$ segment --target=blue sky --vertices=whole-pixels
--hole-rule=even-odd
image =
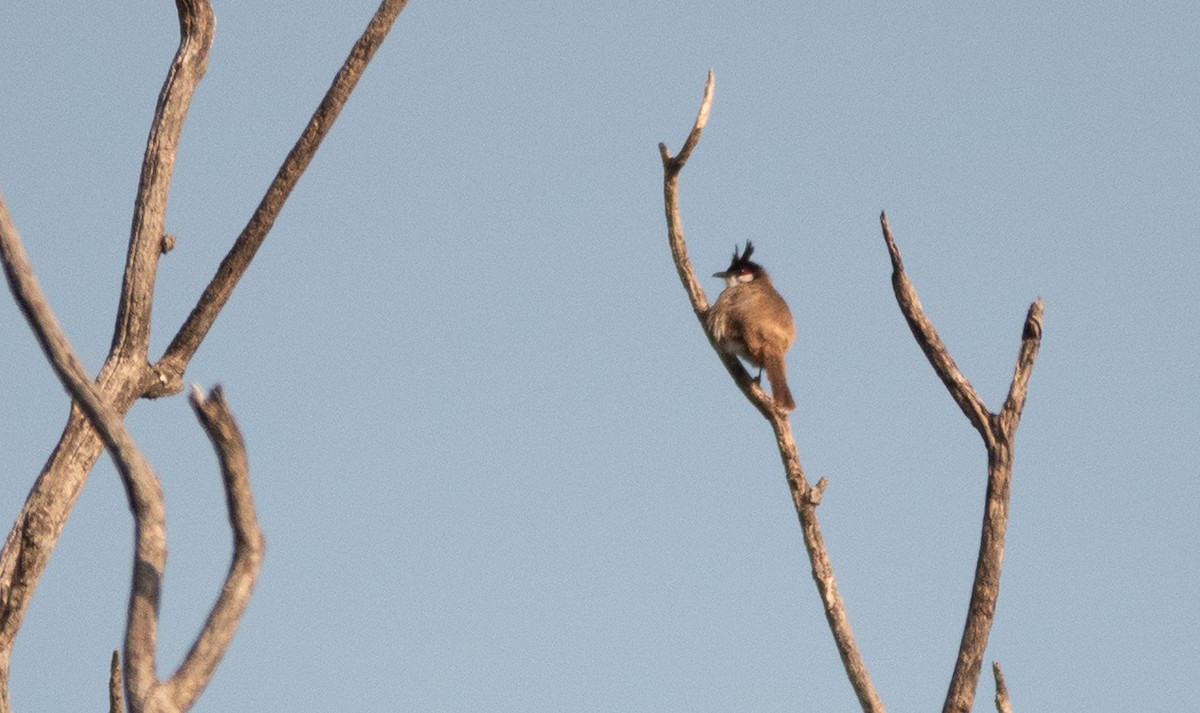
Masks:
[[[1069,711],[1198,709],[1200,498],[1200,254],[1193,225],[1200,178],[1200,10],[1192,3],[1017,3],[1003,7],[846,3],[833,10],[793,3],[430,3],[412,0],[189,370],[187,381],[223,385],[246,436],[269,556],[242,630],[196,710],[609,711],[856,710],[823,619],[770,431],[730,382],[695,322],[667,251],[657,142],[678,150],[694,117],[708,67],[717,73],[711,124],[681,179],[683,221],[699,273],[723,269],[734,244],[750,237],[796,316],[799,337],[789,356],[796,436],[810,477],[831,480],[819,514],[858,641],[885,704],[895,712],[940,706],[955,658],[977,549],[985,470],[983,446],[920,354],[895,306],[877,214],[886,209],[911,278],[953,355],[993,410],[1003,401],[1028,303],[1045,299],[1045,337],[1020,428],[1002,592],[987,659],[1003,662],[1015,709]],[[142,148],[177,30],[171,2],[110,7],[9,4],[0,14],[0,186],[50,300],[84,361],[94,372],[108,349]],[[285,15],[217,0],[217,43],[183,135],[166,225],[179,241],[161,267],[153,344],[161,352],[206,283],[374,8],[373,2],[291,3]],[[103,707],[108,654],[121,643],[132,529],[116,474],[106,458],[96,467],[40,586],[14,652],[12,704],[27,713]],[[137,404],[127,420],[166,488],[170,553],[163,600],[162,674],[183,654],[219,588],[230,548],[215,460],[182,397]],[[0,521],[10,522],[62,427],[68,404],[11,300],[0,300]],[[986,674],[975,710],[992,710]]]

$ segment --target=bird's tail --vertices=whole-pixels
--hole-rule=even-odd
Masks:
[[[789,412],[794,410],[796,406],[786,380],[786,365],[782,355],[774,359],[771,359],[765,366],[772,391],[772,397],[777,406],[781,409]]]

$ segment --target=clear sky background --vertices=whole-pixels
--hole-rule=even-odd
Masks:
[[[1004,400],[1027,305],[1045,299],[1045,336],[1019,432],[1003,583],[987,659],[1003,662],[1016,711],[1200,710],[1200,467],[1200,253],[1195,232],[1200,169],[1200,6],[1190,2],[1014,4],[957,8],[945,3],[843,3],[829,10],[792,2],[467,3],[411,1],[185,377],[224,387],[246,436],[269,556],[241,630],[196,711],[853,711],[857,707],[824,621],[770,429],[732,384],[694,319],[666,248],[658,141],[678,150],[694,118],[709,66],[718,78],[711,122],[681,181],[683,217],[694,265],[704,275],[725,267],[734,244],[750,237],[795,314],[799,337],[789,356],[796,435],[809,476],[831,481],[819,514],[857,638],[882,698],[892,711],[937,710],[945,693],[964,621],[986,482],[984,447],[921,355],[894,302],[877,215],[886,208],[912,280],[953,355],[993,410]],[[0,186],[59,319],[93,373],[109,347],[137,177],[152,110],[178,36],[173,4],[6,3],[0,11]],[[167,220],[178,247],[161,262],[153,351],[161,353],[242,226],[376,4],[373,0],[276,4],[217,1],[216,46],[184,131]],[[109,652],[121,645],[132,549],[131,519],[108,457],[96,467],[42,581],[15,648],[11,701],[23,713],[104,709]],[[166,487],[170,552],[163,602],[161,675],[173,671],[218,592],[231,547],[216,462],[183,397],[136,404],[127,420]],[[69,405],[11,299],[0,299],[0,530],[7,528],[59,434]],[[992,710],[991,674],[984,674],[975,710]]]

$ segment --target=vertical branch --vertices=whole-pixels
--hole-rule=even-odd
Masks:
[[[181,40],[163,86],[148,139],[135,209],[112,348],[97,380],[98,391],[117,413],[124,414],[145,391],[147,381],[153,378],[146,361],[155,275],[162,244],[163,219],[180,132],[192,96],[204,71],[212,38],[214,21],[207,0],[178,0]],[[0,713],[9,711],[8,680],[13,645],[37,584],[88,475],[105,444],[79,405],[73,405],[61,438],[42,469],[0,552]]]
[[[1021,344],[1008,396],[999,415],[990,413],[967,379],[960,372],[923,310],[914,288],[904,273],[902,262],[885,214],[880,214],[881,227],[893,267],[892,281],[898,304],[920,347],[960,408],[982,436],[988,458],[988,477],[980,546],[968,612],[954,670],[943,709],[944,713],[967,713],[971,710],[981,670],[983,655],[994,619],[999,589],[1010,496],[1013,460],[1013,440],[1025,402],[1029,379],[1039,349],[1042,332],[1043,303],[1039,298],[1030,307],[1023,327]]]
[[[1012,713],[1011,705],[1005,680],[999,662],[993,662],[993,671],[995,682],[995,704],[997,709],[997,713]]]
[[[715,80],[714,71],[710,69],[707,76],[702,102],[693,126],[679,154],[673,158],[664,142],[658,145],[664,168],[664,195],[669,243],[673,259],[697,317],[703,325],[708,306],[703,289],[696,277],[688,255],[680,213],[678,197],[678,176],[696,146],[707,123],[711,108]]]
[[[817,587],[828,624],[845,671],[864,712],[882,713],[884,707],[874,688],[866,665],[857,646],[845,605],[840,593],[824,541],[816,511],[828,483],[823,477],[813,486],[809,485],[799,460],[798,453],[786,415],[773,413],[767,417],[772,424],[785,469],[787,479],[800,524],[811,567],[811,574]]]
[[[874,688],[854,638],[822,536],[816,510],[826,486],[824,478],[813,487],[808,484],[800,460],[787,415],[776,410],[772,401],[750,377],[736,357],[723,355],[716,350],[730,374],[746,397],[771,424],[801,527],[812,570],[812,575],[822,601],[827,620],[845,670],[862,708],[869,713],[882,713],[884,708]],[[677,272],[703,330],[715,350],[715,342],[706,322],[708,303],[687,254],[678,201],[678,175],[697,144],[708,118],[711,107],[714,79],[710,69],[697,118],[678,156],[672,157],[665,144],[658,144],[664,170],[664,198],[669,241]]]
[[[110,665],[109,688],[110,713],[123,713],[123,699],[122,695],[123,687],[120,656],[119,652],[114,649],[111,659]]]
[[[1040,344],[1042,334],[1043,302],[1039,299],[1030,306],[1024,325],[1021,343],[1009,391],[1000,414],[1000,429],[1006,433],[1014,434],[1024,408],[1029,382]]]
[[[215,30],[215,20],[209,0],[177,0],[181,40],[160,94],[147,143],[134,210],[130,240],[112,347],[112,358],[122,361],[135,361],[144,366],[149,343],[150,321],[158,259],[163,250],[165,215],[179,140],[191,100],[206,69]]]

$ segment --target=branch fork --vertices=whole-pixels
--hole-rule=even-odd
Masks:
[[[901,256],[884,213],[880,219],[893,270],[892,280],[896,299],[917,342],[962,412],[983,438],[988,455],[988,488],[980,550],[966,624],[943,713],[969,713],[978,681],[983,653],[995,614],[1011,483],[1013,440],[1025,402],[1029,381],[1042,336],[1043,303],[1039,299],[1030,306],[1023,328],[1021,343],[1008,395],[999,413],[990,412],[966,377],[962,374],[924,312],[914,288],[904,272]],[[849,679],[864,711],[884,711],[856,645],[823,540],[815,511],[828,484],[824,477],[813,487],[806,480],[786,412],[782,414],[736,358],[716,352],[745,396],[771,424],[801,526],[814,577],[833,637]],[[681,221],[678,196],[678,176],[699,141],[711,111],[714,77],[710,69],[699,113],[678,156],[672,156],[664,144],[658,144],[664,171],[664,197],[669,243],[677,272],[705,334],[716,351],[716,343],[705,322],[709,304],[688,257]],[[998,663],[993,666],[997,682],[996,704],[1001,713],[1009,713],[1007,694]]]
[[[688,257],[680,213],[678,195],[678,176],[697,145],[709,116],[713,97],[714,75],[710,69],[700,108],[693,126],[678,155],[673,157],[664,144],[658,144],[664,170],[664,199],[669,242],[676,269],[703,331],[729,373],[748,400],[755,406],[772,427],[802,531],[814,578],[835,643],[847,674],[864,711],[881,713],[884,708],[874,688],[854,638],[821,533],[816,511],[828,483],[823,477],[815,487],[808,483],[801,464],[787,413],[776,408],[774,402],[748,373],[737,358],[720,352],[706,323],[708,301]]]
[[[221,595],[197,641],[176,673],[167,681],[157,681],[154,662],[159,584],[165,563],[165,514],[158,480],[124,428],[122,418],[137,400],[180,393],[188,364],[271,228],[281,209],[407,0],[383,0],[249,220],[188,317],[157,362],[149,360],[151,314],[159,258],[174,247],[176,237],[164,231],[166,209],[180,136],[192,97],[206,69],[216,26],[210,0],[176,0],[181,38],[159,97],[147,141],[135,204],[111,350],[94,382],[83,369],[42,295],[17,232],[0,196],[0,257],[13,294],[74,405],[61,438],[44,467],[0,551],[0,713],[9,713],[8,678],[13,645],[33,593],[92,466],[106,447],[117,464],[135,517],[135,561],[125,649],[125,699],[131,711],[182,711],[190,707],[211,676],[237,625],[260,566],[263,541],[254,517],[242,442],[219,388],[206,395],[194,390],[190,400],[221,461],[235,543],[235,557]],[[119,695],[110,697],[114,708],[120,708]]]
[[[1032,370],[1040,347],[1044,306],[1040,298],[1030,305],[1023,326],[1016,364],[1006,399],[999,413],[992,413],[956,365],[923,309],[915,289],[904,272],[903,264],[885,213],[881,213],[880,224],[893,268],[892,281],[896,299],[917,343],[963,413],[980,434],[988,456],[988,482],[980,547],[968,613],[953,674],[943,709],[944,713],[970,713],[982,665],[983,655],[994,618],[998,595],[1011,488],[1014,438],[1025,403]],[[997,685],[1003,684],[998,676]]]

